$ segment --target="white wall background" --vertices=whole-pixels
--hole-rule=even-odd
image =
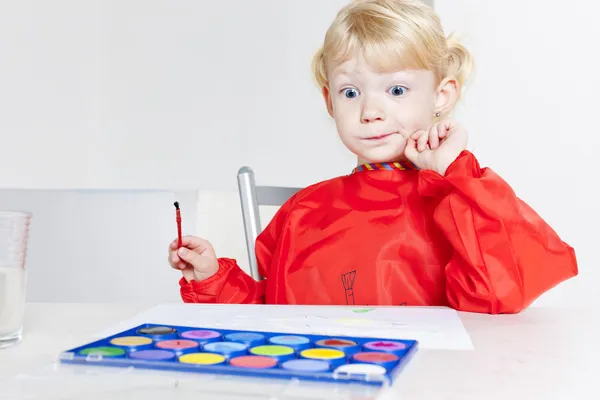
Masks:
[[[310,59],[322,39],[324,31],[344,0],[242,0],[222,1],[200,0],[29,0],[0,2],[0,131],[5,139],[0,149],[0,187],[35,188],[116,188],[235,189],[235,174],[240,165],[250,164],[265,179],[274,183],[303,185],[348,171],[353,160],[339,143],[310,74]],[[307,162],[307,152],[321,163]]]
[[[235,175],[240,165],[252,165],[260,183],[302,186],[350,171],[354,160],[339,143],[309,74],[310,59],[335,12],[346,0],[239,0],[231,2],[193,1],[0,1],[0,189],[0,208],[26,208],[35,212],[29,261],[31,301],[169,301],[178,299],[177,274],[166,265],[166,246],[175,234],[173,200],[182,202],[185,231],[210,238],[220,255],[237,258],[243,266],[247,265]],[[477,58],[477,73],[457,115],[471,131],[470,147],[483,164],[499,172],[577,251],[581,275],[540,298],[538,305],[600,304],[594,282],[600,279],[600,258],[594,250],[600,216],[594,205],[598,184],[593,155],[599,144],[595,119],[600,80],[600,58],[593,49],[600,30],[595,21],[600,5],[587,0],[573,0],[568,7],[539,0],[500,1],[436,0],[436,7],[448,31],[459,31]],[[262,214],[266,223],[275,210],[269,209]]]
[[[597,17],[600,12],[600,3],[586,0],[574,0],[567,3],[536,0],[479,1],[475,0],[436,0],[435,6],[448,32],[458,31],[476,56],[477,72],[457,115],[469,126],[471,134],[470,146],[484,165],[490,166],[510,182],[516,192],[545,218],[566,241],[575,247],[580,267],[580,276],[558,287],[541,298],[537,304],[600,304],[600,292],[596,289],[600,276],[600,254],[596,251],[600,221],[597,196],[600,191],[600,182],[597,171],[597,152],[600,147],[599,130],[595,121],[598,114],[600,86],[600,54],[596,51],[600,30]]]

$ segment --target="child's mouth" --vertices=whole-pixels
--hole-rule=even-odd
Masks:
[[[398,132],[390,132],[392,133],[387,133],[375,136],[368,137],[364,139],[370,141],[381,140]]]

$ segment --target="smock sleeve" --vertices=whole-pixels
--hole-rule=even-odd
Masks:
[[[445,268],[446,294],[450,305],[457,310],[492,314],[517,313],[524,309],[545,292],[562,282],[577,275],[578,269],[576,258],[573,248],[563,241],[557,234],[536,212],[517,196],[508,184],[489,168],[481,168],[473,154],[464,150],[442,177],[436,171],[424,170],[420,172],[418,186],[420,195],[432,197],[435,202],[433,219],[453,248],[452,256]]]

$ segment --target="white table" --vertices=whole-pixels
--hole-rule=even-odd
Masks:
[[[392,390],[381,397],[399,399],[517,399],[600,398],[600,390],[597,383],[600,379],[600,328],[597,310],[531,308],[518,315],[488,315],[461,313],[461,318],[474,343],[475,351],[457,351],[419,350]],[[0,351],[0,400],[11,394],[11,399],[94,399],[98,398],[123,399],[167,399],[208,398],[296,399],[305,398],[351,399],[366,398],[357,393],[338,392],[327,394],[325,389],[304,392],[304,397],[285,396],[291,391],[272,387],[265,383],[231,381],[226,383],[240,395],[221,397],[213,393],[202,395],[198,393],[215,387],[196,376],[138,374],[138,372],[112,377],[113,387],[97,376],[91,376],[70,372],[53,375],[51,366],[60,352],[93,339],[93,335],[108,326],[130,317],[153,305],[91,304],[28,304],[24,341],[19,345]],[[55,389],[59,384],[65,389],[58,398],[47,388],[52,383]],[[15,397],[15,387],[25,384],[25,389]],[[45,371],[47,382],[34,378]]]

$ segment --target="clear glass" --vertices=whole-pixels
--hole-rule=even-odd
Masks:
[[[30,213],[19,211],[0,211],[0,348],[5,348],[20,342],[22,338],[26,291],[26,258],[29,235],[29,229],[31,217]]]

